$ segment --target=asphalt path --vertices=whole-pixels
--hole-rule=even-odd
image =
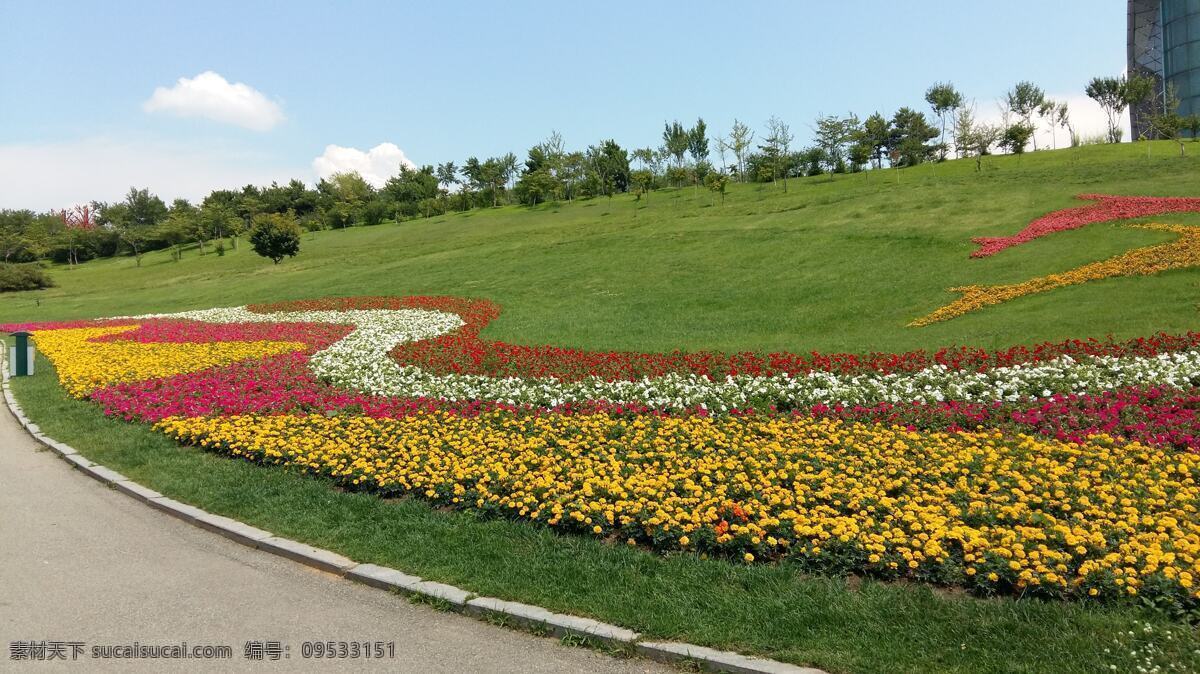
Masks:
[[[0,412],[0,648],[0,671],[265,671],[330,670],[425,672],[672,672],[672,668],[642,659],[622,659],[422,605],[233,542],[159,512],[84,475],[31,439],[6,409]],[[232,659],[107,659],[93,656],[109,646],[185,644],[189,646],[226,646]],[[375,641],[382,644],[383,658],[304,658],[305,642],[367,642],[375,656]],[[24,654],[23,641],[40,650],[44,642],[60,642],[64,660],[33,662],[12,658]],[[70,643],[83,644],[74,662]]]

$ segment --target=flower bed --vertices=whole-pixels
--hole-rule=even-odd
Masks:
[[[37,347],[54,362],[62,385],[73,396],[82,398],[101,388],[118,382],[156,379],[179,373],[206,369],[244,360],[263,357],[306,348],[303,343],[280,341],[176,343],[149,343],[130,341],[95,341],[130,331],[133,326],[119,326],[41,331],[36,332]]]
[[[1035,219],[1018,234],[1007,237],[976,237],[971,240],[980,247],[970,255],[973,257],[986,257],[1006,249],[1056,232],[1076,229],[1093,223],[1155,216],[1181,212],[1200,212],[1200,199],[1171,197],[1134,197],[1090,194],[1077,197],[1082,200],[1095,202],[1088,205],[1053,212]]]
[[[1176,233],[1180,239],[1170,243],[1139,248],[1103,261],[1092,263],[1061,273],[1031,279],[1020,283],[994,286],[968,286],[950,289],[963,294],[961,298],[927,315],[911,322],[911,326],[919,327],[946,320],[986,307],[1009,301],[1016,298],[1064,287],[1112,277],[1150,275],[1169,270],[1200,266],[1200,228],[1174,225],[1148,224],[1137,227]]]
[[[814,569],[919,579],[995,592],[1014,590],[1060,596],[1133,595],[1143,591],[1187,604],[1194,601],[1193,584],[1200,575],[1200,455],[1166,452],[1135,444],[1118,447],[1103,438],[1079,445],[997,433],[917,434],[893,428],[798,418],[626,418],[609,415],[525,416],[496,411],[469,417],[435,412],[395,420],[361,416],[291,415],[166,418],[156,427],[181,441],[264,463],[286,465],[330,477],[352,489],[418,494],[439,504],[473,508],[657,548],[718,552],[752,560],[788,556]]]
[[[150,424],[175,438],[227,454],[322,474],[351,489],[414,494],[445,505],[496,513],[661,549],[697,550],[754,561],[787,557],[816,570],[902,577],[992,592],[1040,593],[1060,597],[1145,595],[1187,607],[1200,606],[1191,584],[1200,567],[1200,454],[1195,453],[1200,402],[1200,334],[1160,335],[1134,340],[1077,340],[992,351],[962,347],[904,354],[643,354],[519,346],[484,340],[479,333],[500,311],[489,301],[415,296],[411,298],[344,298],[27,327],[71,394],[100,404],[108,414]]]

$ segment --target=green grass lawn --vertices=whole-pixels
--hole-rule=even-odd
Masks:
[[[1200,159],[1179,157],[1173,144],[1108,146],[987,159],[982,174],[966,161],[898,171],[789,181],[788,193],[769,185],[734,186],[723,206],[693,188],[654,192],[640,202],[627,196],[529,208],[503,207],[410,222],[305,235],[301,255],[275,266],[242,247],[223,256],[190,251],[177,263],[165,251],[147,255],[140,269],[127,257],[53,269],[57,289],[0,296],[0,322],[67,319],[342,295],[446,294],[487,298],[503,305],[505,313],[483,335],[518,343],[643,350],[684,348],[867,351],[968,344],[991,347],[1081,336],[1128,336],[1195,329],[1198,270],[1175,271],[1153,277],[1112,279],[1029,297],[922,329],[905,324],[953,299],[949,286],[1016,282],[1109,257],[1134,247],[1170,240],[1168,235],[1105,223],[1050,236],[982,260],[968,259],[972,236],[1013,234],[1038,215],[1073,205],[1079,192],[1200,197]],[[84,454],[172,497],[300,540],[478,592],[614,622],[657,638],[672,638],[845,672],[1041,672],[1134,671],[1125,648],[1111,643],[1148,619],[1168,659],[1200,670],[1200,637],[1188,627],[1140,607],[979,598],[919,586],[805,576],[788,563],[749,566],[683,554],[663,556],[583,537],[563,536],[539,526],[436,510],[418,500],[389,500],[338,491],[325,481],[177,446],[148,428],[108,419],[94,405],[67,399],[44,358],[37,376],[13,382],[25,410],[47,433],[79,448]],[[1163,219],[1200,226],[1200,213]]]
[[[1147,160],[1145,145],[1103,146],[987,159],[981,174],[969,160],[870,174],[790,180],[788,192],[770,185],[735,185],[723,205],[714,205],[707,191],[688,188],[655,192],[639,203],[630,195],[529,208],[502,207],[415,221],[305,235],[300,256],[276,266],[252,253],[246,244],[224,256],[188,251],[179,263],[165,251],[147,255],[139,269],[128,256],[51,270],[59,288],[0,297],[0,321],[61,319],[243,304],[249,302],[365,294],[446,294],[482,297],[501,303],[505,313],[484,335],[513,342],[609,349],[666,350],[685,348],[869,351],[966,344],[994,347],[1040,340],[1107,334],[1132,336],[1158,330],[1178,331],[1198,327],[1195,300],[1200,270],[1174,271],[1154,277],[1112,279],[1024,298],[919,330],[905,324],[954,299],[949,286],[1016,282],[1112,256],[1133,247],[1169,240],[1171,235],[1105,224],[1057,234],[983,259],[968,259],[972,236],[1013,234],[1038,215],[1075,204],[1074,195],[1087,192],[1200,197],[1200,158],[1180,158],[1172,144],[1162,142]],[[1200,215],[1171,216],[1173,223],[1200,224]]]
[[[435,509],[418,499],[384,500],[370,494],[339,492],[326,481],[281,468],[261,466],[178,445],[147,427],[106,418],[90,403],[69,399],[58,385],[52,365],[39,355],[35,377],[13,379],[13,389],[29,416],[50,436],[71,444],[87,456],[169,496],[294,539],[337,551],[359,561],[381,564],[484,594],[595,618],[635,629],[651,638],[674,639],[765,656],[837,672],[1096,672],[1115,664],[1120,672],[1136,671],[1128,648],[1114,648],[1113,639],[1128,641],[1131,629],[1144,641],[1144,624],[1152,625],[1154,643],[1163,649],[1160,661],[1185,665],[1185,671],[1200,671],[1200,639],[1192,628],[1134,606],[1111,607],[1039,600],[982,599],[920,586],[806,576],[789,563],[748,565],[687,554],[662,555],[581,536],[560,535],[543,526]]]

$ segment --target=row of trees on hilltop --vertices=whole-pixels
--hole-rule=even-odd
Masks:
[[[627,150],[610,138],[581,149],[570,149],[557,131],[528,149],[523,160],[514,153],[413,167],[406,165],[378,188],[354,172],[336,173],[311,186],[296,178],[288,183],[215,190],[196,203],[177,198],[169,204],[146,189],[131,188],[123,200],[40,214],[25,210],[0,210],[0,252],[5,263],[50,260],[72,264],[91,258],[129,254],[139,263],[147,251],[168,248],[178,260],[187,246],[221,255],[259,224],[271,237],[280,231],[340,229],[510,204],[530,205],[635,192],[638,199],[659,188],[707,189],[723,200],[729,182],[774,183],[786,191],[789,178],[905,167],[953,158],[974,158],[977,171],[985,157],[996,152],[1025,153],[1040,131],[1049,131],[1055,147],[1061,132],[1071,146],[1083,142],[1073,125],[1067,103],[1049,99],[1038,85],[1024,80],[1011,87],[999,101],[999,122],[982,122],[976,107],[951,83],[935,83],[924,92],[925,109],[905,106],[891,113],[820,115],[810,123],[810,142],[798,147],[792,126],[776,115],[756,129],[736,119],[728,131],[714,134],[703,118],[687,125],[677,120],[664,122],[658,144]],[[1181,141],[1185,131],[1200,136],[1200,118],[1178,116],[1178,100],[1172,91],[1154,92],[1151,79],[1097,76],[1085,90],[1107,113],[1109,143],[1123,140],[1122,116],[1126,109],[1154,100],[1151,129],[1154,136]]]

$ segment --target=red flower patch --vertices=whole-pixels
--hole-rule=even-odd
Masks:
[[[980,246],[970,257],[986,257],[1006,249],[1055,232],[1075,229],[1094,223],[1154,216],[1170,213],[1185,212],[1200,212],[1200,198],[1160,197],[1128,197],[1093,194],[1084,194],[1078,199],[1095,202],[1088,205],[1056,211],[1035,219],[1017,234],[1007,237],[976,237],[971,240]]]

